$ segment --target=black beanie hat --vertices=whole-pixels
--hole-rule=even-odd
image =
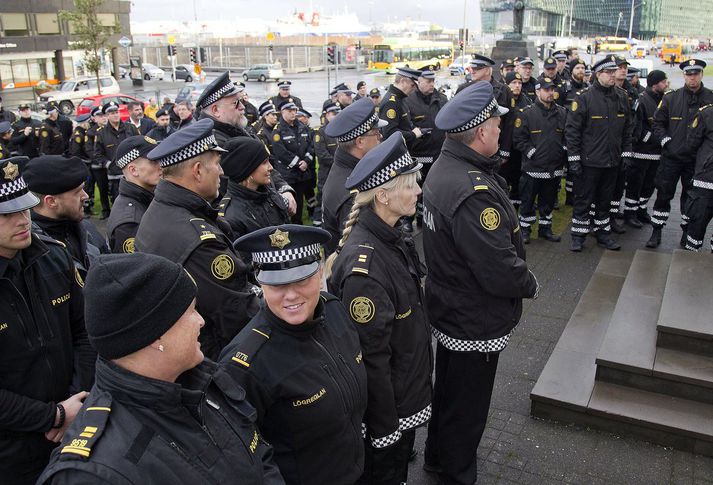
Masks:
[[[180,318],[196,296],[197,289],[192,277],[180,265],[160,256],[142,253],[102,255],[92,262],[84,287],[86,327],[90,342],[99,355],[107,359],[114,359],[126,356],[149,345],[169,330]]]
[[[660,82],[668,78],[663,71],[659,70],[653,70],[648,73],[647,78],[647,86],[651,86]]]
[[[22,175],[31,191],[45,195],[56,195],[75,189],[88,179],[89,173],[87,166],[79,157],[66,158],[60,155],[45,155],[31,159],[24,168]]]
[[[253,171],[269,157],[269,154],[263,143],[258,140],[248,137],[237,137],[229,140],[223,148],[229,152],[223,155],[221,163],[225,175],[235,182],[241,182],[250,176]]]

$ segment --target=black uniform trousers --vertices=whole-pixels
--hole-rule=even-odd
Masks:
[[[357,483],[359,485],[400,485],[407,482],[408,472],[408,467],[410,456],[415,440],[416,429],[412,429],[407,431],[402,432],[402,436],[397,443],[386,448],[378,449],[373,448],[369,438],[364,440],[365,448],[365,454],[364,471]]]
[[[685,209],[689,219],[687,231],[686,249],[697,251],[702,247],[704,240],[707,227],[713,217],[713,190],[696,187],[692,187],[689,191]],[[713,253],[713,235],[711,241],[711,250]]]
[[[624,195],[625,189],[626,179],[626,175],[622,164],[616,174],[616,178],[613,192],[611,201],[610,202],[610,217],[615,217],[619,215],[620,211],[621,200]]]
[[[584,237],[590,232],[590,212],[592,204],[595,204],[594,223],[594,230],[600,234],[607,234],[611,231],[610,220],[610,205],[616,182],[619,167],[602,168],[583,166],[581,175],[574,180],[574,198],[571,233],[573,237]]]
[[[313,220],[321,222],[323,220],[322,209],[323,192],[324,186],[333,162],[328,163],[324,163],[324,164],[320,162],[317,174],[317,191],[316,198],[317,204],[313,216]]]
[[[638,213],[642,213],[646,212],[648,202],[654,190],[654,180],[659,164],[659,160],[651,160],[633,159],[633,162],[626,171],[626,181],[625,204],[624,213],[629,217],[634,216]]]
[[[652,219],[652,226],[656,228],[662,228],[666,223],[670,214],[671,202],[675,195],[679,179],[681,180],[682,188],[680,199],[680,206],[682,218],[680,227],[685,228],[688,222],[688,217],[685,211],[686,201],[693,176],[695,167],[695,160],[682,161],[662,157],[656,176],[655,183],[657,191],[657,196],[653,208]]]
[[[100,200],[102,208],[102,214],[108,216],[110,211],[109,192],[109,182],[106,168],[97,168],[99,169],[92,168],[91,171],[98,188],[100,196]]]
[[[119,194],[119,185],[120,179],[108,179],[109,194],[111,201],[112,205],[114,203]]]
[[[307,195],[308,190],[314,183],[312,179],[296,182],[290,183],[290,185],[293,189],[295,193],[296,207],[296,212],[291,218],[291,223],[296,224],[303,224],[302,219],[304,204],[304,199]]]
[[[431,465],[440,466],[441,470],[439,477],[443,485],[472,485],[477,479],[477,449],[485,429],[498,362],[499,353],[460,352],[448,350],[438,341],[436,353],[434,394],[432,406],[433,413],[428,428],[428,436],[426,441],[425,462]]]
[[[547,227],[551,227],[552,223],[552,214],[560,183],[560,177],[548,178],[536,178],[526,173],[522,173],[520,180],[519,196],[522,202],[520,209],[519,221],[523,231],[529,233],[536,220],[535,213],[535,202],[537,199],[537,210],[539,214],[539,231],[541,232]]]
[[[522,154],[518,151],[513,149],[511,152],[511,156],[507,162],[501,165],[498,172],[506,181],[509,188],[509,198],[511,202],[516,209],[517,210],[521,203],[520,184],[520,179],[522,172]]]
[[[84,203],[84,210],[86,214],[90,214],[92,208],[94,204],[95,188],[96,182],[94,174],[89,165],[87,167],[89,172],[86,180],[84,189],[88,196],[88,199]]]

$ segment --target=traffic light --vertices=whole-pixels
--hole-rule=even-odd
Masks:
[[[176,56],[176,47],[173,45],[169,45],[167,49],[168,51],[168,56]]]
[[[461,40],[459,43],[459,50],[462,52],[464,49],[464,41]]]
[[[361,50],[362,46],[361,45],[361,41],[358,41],[356,45],[356,49]]]
[[[538,56],[539,58],[544,60],[545,56],[545,44],[540,44],[537,48]]]
[[[199,62],[202,63],[207,63],[208,59],[207,52],[205,48],[204,47],[200,47],[199,51],[200,55]]]
[[[269,46],[269,51],[272,52],[273,50],[273,46],[271,43]]]
[[[197,57],[196,50],[195,48],[190,48],[189,51],[190,62],[194,64],[198,63]]]
[[[334,65],[335,63],[335,46],[331,45],[327,47],[327,53],[328,63]]]

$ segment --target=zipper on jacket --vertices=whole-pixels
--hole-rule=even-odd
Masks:
[[[350,376],[354,383],[356,391],[355,394],[357,398],[361,398],[361,392],[358,380],[355,374],[342,354],[338,353],[339,358],[343,364],[348,370]]]
[[[331,379],[334,383],[337,389],[340,396],[340,400],[342,401],[344,413],[348,415],[348,406],[342,389],[327,364],[323,364],[323,368],[327,374]]]
[[[13,313],[17,315],[20,326],[21,326],[25,342],[28,348],[32,348],[33,346],[30,338],[28,334],[28,330],[23,318],[20,312],[19,312],[15,303],[11,301],[10,303]]]

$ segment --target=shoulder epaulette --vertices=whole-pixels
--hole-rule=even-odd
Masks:
[[[468,174],[471,179],[474,191],[477,192],[486,191],[490,189],[486,182],[481,175],[482,175],[482,172],[476,171],[469,171]]]
[[[220,202],[219,206],[218,207],[218,216],[223,217],[224,217],[225,213],[225,212],[230,204],[231,200],[231,197],[224,197]]]
[[[197,234],[201,241],[211,240],[215,240],[217,238],[215,233],[212,231],[212,227],[202,218],[190,218],[189,221],[190,225],[196,230]]]
[[[671,89],[667,90],[666,90],[663,95],[664,96],[671,93],[675,92],[675,90]]]
[[[231,362],[244,367],[249,368],[252,361],[260,349],[270,338],[271,331],[268,325],[261,328],[251,328],[250,331],[242,332],[242,337],[240,342],[238,345],[237,350],[231,358]]]
[[[323,302],[337,301],[341,301],[336,296],[324,291],[323,291],[321,292],[320,293],[320,298],[321,298]]]
[[[707,104],[709,105],[705,105],[700,108],[699,107],[699,111],[701,111],[701,112],[711,107],[712,105],[713,107],[713,104]]]
[[[389,99],[389,101],[391,101],[395,102],[396,100],[396,99],[395,95],[391,95]]]
[[[51,244],[58,245],[65,248],[67,247],[65,243],[61,241],[55,239],[42,232],[34,232],[34,228],[33,227],[33,231],[36,236],[41,240],[46,243]]]
[[[360,244],[357,251],[356,255],[356,259],[353,263],[351,273],[357,273],[367,275],[369,274],[369,269],[373,255],[374,248],[372,246],[365,244]]]
[[[76,434],[73,436],[65,436],[63,442],[68,444],[61,448],[60,454],[65,455],[69,458],[88,460],[90,457],[93,447],[101,437],[106,428],[110,413],[112,400],[111,395],[107,393],[103,393],[96,399],[92,401],[92,405],[85,408],[81,417],[77,417],[77,421],[80,426],[73,426],[72,428]]]

